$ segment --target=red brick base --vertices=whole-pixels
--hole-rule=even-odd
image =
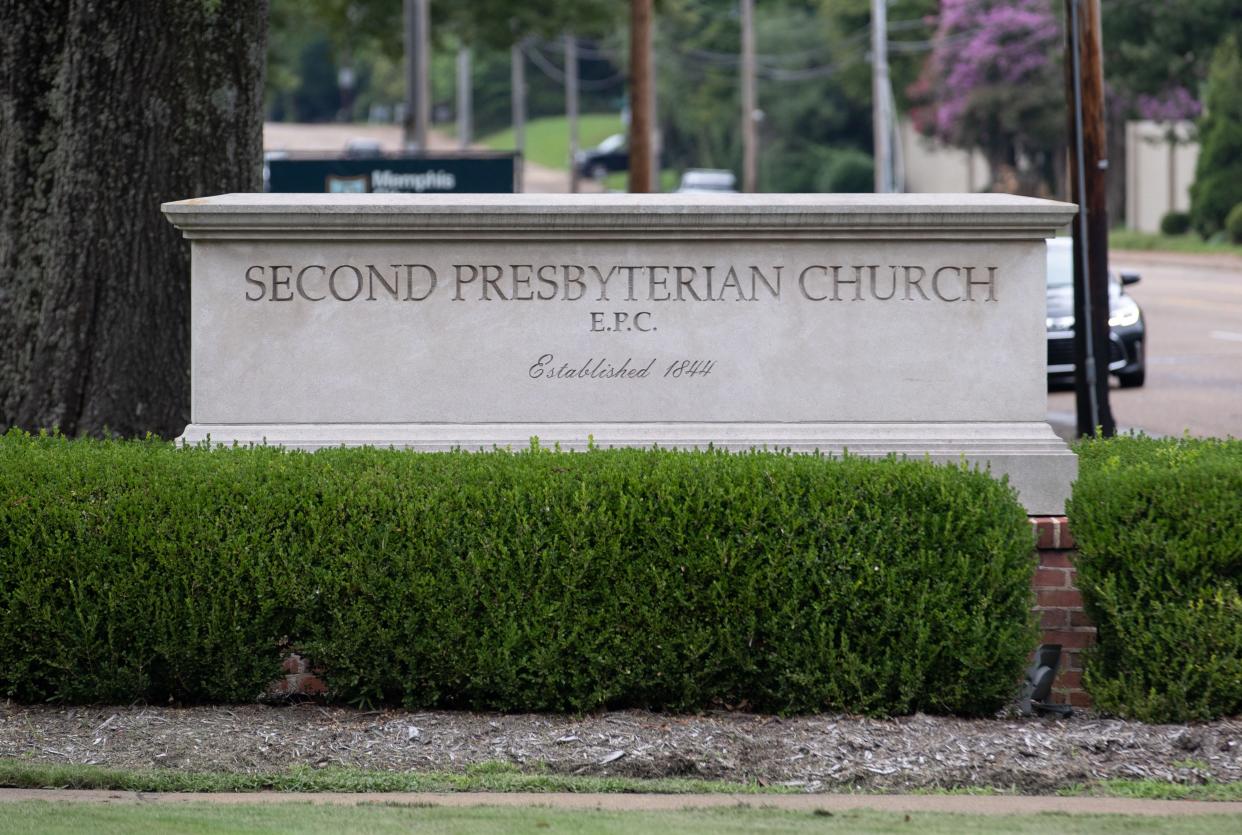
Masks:
[[[1054,683],[1051,702],[1082,707],[1090,706],[1090,699],[1082,687],[1081,650],[1095,642],[1095,628],[1086,616],[1081,594],[1077,587],[1073,561],[1074,543],[1065,517],[1029,517],[1037,535],[1036,557],[1037,562],[1033,583],[1042,632],[1041,643],[1060,644],[1063,648],[1058,675]],[[284,676],[272,684],[268,696],[276,698],[291,698],[323,695],[327,690],[321,678],[309,669],[306,659],[291,654],[284,662]]]
[[[1041,643],[1059,644],[1063,647],[1059,672],[1053,687],[1052,702],[1082,707],[1090,706],[1090,699],[1082,687],[1082,671],[1081,650],[1095,642],[1096,629],[1086,615],[1081,594],[1076,584],[1076,574],[1073,562],[1075,544],[1065,517],[1029,517],[1037,535],[1036,557],[1037,561],[1033,584],[1042,632]]]
[[[274,699],[294,699],[324,695],[327,691],[326,686],[321,678],[310,670],[307,660],[296,654],[291,654],[285,658],[282,664],[283,676],[272,683],[266,697]]]

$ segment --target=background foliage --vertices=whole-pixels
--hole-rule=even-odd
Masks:
[[[927,135],[985,154],[997,179],[994,188],[1046,195],[1064,194],[1064,0],[889,0],[889,68],[898,112]],[[861,156],[871,154],[870,0],[767,0],[756,5],[762,189],[772,191],[869,191]],[[527,63],[531,118],[564,113],[559,35],[574,30],[582,39],[583,112],[622,112],[626,105],[628,4],[603,0],[566,4],[549,0],[484,0],[470,3],[432,3],[433,26],[440,55],[433,70],[435,98],[445,119],[453,107],[452,52],[462,42],[474,49],[476,122],[479,135],[498,131],[509,123],[508,47],[523,38],[538,54]],[[272,117],[314,120],[389,114],[402,99],[400,2],[392,0],[273,0],[270,97]],[[1242,33],[1242,7],[1234,0],[1102,0],[1106,79],[1114,170],[1124,171],[1124,121],[1135,117],[1165,121],[1199,118],[1212,49],[1231,33]],[[741,168],[738,0],[660,0],[655,29],[659,115],[667,166]],[[347,63],[359,73],[358,96],[343,113],[332,67]],[[1117,220],[1125,204],[1119,181],[1109,195]]]
[[[1234,207],[1242,204],[1242,54],[1237,37],[1229,36],[1217,47],[1209,75],[1206,113],[1200,128],[1201,150],[1197,161],[1195,182],[1191,186],[1191,224],[1205,239],[1224,229],[1227,217]]]

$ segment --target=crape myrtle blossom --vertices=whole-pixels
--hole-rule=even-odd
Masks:
[[[920,79],[911,92],[915,97],[934,100],[932,111],[924,114],[924,127],[946,141],[955,141],[963,118],[976,94],[990,87],[1010,87],[1031,81],[1048,69],[1061,44],[1061,30],[1050,0],[942,0],[934,38],[936,44]]]
[[[1160,95],[1152,95],[1142,94],[1138,95],[1135,104],[1138,113],[1144,119],[1160,122],[1170,122],[1194,119],[1200,115],[1202,108],[1201,104],[1185,87],[1175,86],[1165,91]]]

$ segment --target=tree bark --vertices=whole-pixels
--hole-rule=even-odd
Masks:
[[[630,89],[629,159],[628,191],[632,193],[650,193],[653,174],[653,165],[657,164],[652,157],[652,127],[654,121],[652,87],[652,26],[653,0],[631,0]]]
[[[176,435],[187,423],[189,407],[189,246],[160,213],[161,202],[217,193],[258,190],[261,184],[263,83],[265,67],[267,0],[0,0],[0,209],[0,427],[58,428],[66,434]]]

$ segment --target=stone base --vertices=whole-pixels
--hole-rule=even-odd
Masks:
[[[717,447],[732,450],[759,448],[833,454],[849,453],[864,456],[883,456],[892,453],[944,462],[964,460],[1009,477],[1029,515],[1062,516],[1077,469],[1077,458],[1046,422],[963,423],[611,423],[592,425],[579,423],[379,424],[190,424],[178,441],[191,444],[209,441],[213,444],[266,444],[306,450],[339,446],[377,446],[442,452],[451,449],[486,450],[496,447],[522,449],[536,437],[541,445],[581,451],[591,443],[601,447]]]

